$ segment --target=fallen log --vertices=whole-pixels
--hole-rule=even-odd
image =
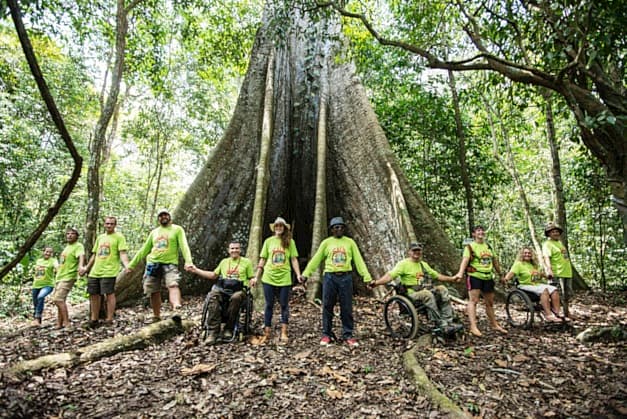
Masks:
[[[450,418],[467,418],[470,416],[466,414],[452,401],[448,397],[441,393],[431,381],[424,370],[419,364],[412,349],[403,353],[403,364],[405,369],[413,378],[414,384],[421,394],[426,397],[443,412]]]
[[[188,330],[197,325],[197,322],[176,318],[161,321],[151,324],[130,335],[117,336],[101,342],[81,348],[75,351],[47,355],[31,360],[22,361],[9,368],[8,375],[17,379],[25,374],[51,368],[70,368],[85,363],[90,362],[116,354],[121,352],[140,349],[163,342],[173,336]]]
[[[622,341],[627,340],[627,330],[621,325],[614,325],[616,326],[598,327],[590,327],[577,335],[576,339],[582,342],[611,341]]]

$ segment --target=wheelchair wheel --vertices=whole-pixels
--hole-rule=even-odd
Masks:
[[[522,291],[518,290],[513,290],[508,294],[506,304],[506,312],[508,317],[508,321],[512,326],[517,327],[530,328],[533,324],[535,308],[529,297]]]
[[[418,315],[416,309],[411,301],[404,296],[396,295],[387,300],[384,306],[384,319],[387,331],[395,338],[413,339],[416,335],[418,330]]]
[[[203,306],[202,314],[201,327],[202,331],[201,333],[201,337],[203,340],[207,337],[208,329],[207,321],[208,319],[208,310],[210,299],[209,294],[207,294]]]

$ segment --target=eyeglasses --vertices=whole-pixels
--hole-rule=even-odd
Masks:
[[[336,225],[331,228],[334,230],[339,230],[344,228],[344,226],[342,225]]]

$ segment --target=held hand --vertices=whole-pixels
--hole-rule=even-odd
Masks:
[[[298,274],[297,279],[300,284],[304,284],[307,280],[307,278],[301,275],[299,275]]]
[[[255,287],[257,280],[256,276],[255,278],[254,276],[249,282],[249,284],[251,288]]]
[[[84,267],[80,267],[82,268],[79,268],[78,273],[80,277],[84,276],[87,271],[88,270]]]
[[[126,274],[130,274],[133,270],[132,268],[128,267],[127,266],[124,270],[125,275]]]
[[[379,284],[376,284],[376,280],[373,280],[368,283],[367,284],[368,287],[372,289],[373,289]]]
[[[186,272],[195,272],[196,268],[195,265],[191,264],[185,264],[185,266],[184,268]]]

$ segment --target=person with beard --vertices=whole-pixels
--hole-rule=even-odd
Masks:
[[[340,315],[343,331],[342,338],[350,348],[358,347],[358,341],[353,337],[354,324],[352,306],[353,283],[352,274],[352,262],[354,262],[357,272],[362,276],[365,283],[369,283],[372,279],[359,250],[354,240],[345,236],[345,224],[342,217],[335,217],[331,219],[329,227],[333,235],[323,240],[315,254],[306,266],[302,276],[307,279],[324,259],[324,267],[322,289],[323,306],[322,323],[322,337],[320,341],[321,346],[329,346],[333,337],[332,326],[334,314],[333,310],[337,300],[339,299],[340,309]]]
[[[146,266],[143,278],[143,286],[144,292],[150,299],[150,304],[153,311],[153,321],[159,321],[162,303],[161,296],[161,285],[167,286],[170,304],[175,312],[181,308],[182,300],[179,285],[181,277],[178,267],[179,251],[183,257],[186,271],[190,271],[193,265],[191,253],[184,230],[181,226],[172,223],[171,214],[167,209],[160,209],[157,215],[160,226],[152,230],[143,246],[127,266],[126,273],[131,272],[142,259],[146,258]]]

